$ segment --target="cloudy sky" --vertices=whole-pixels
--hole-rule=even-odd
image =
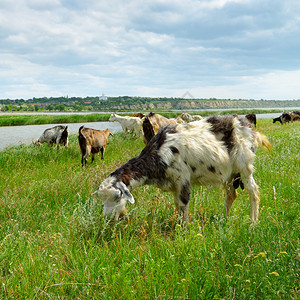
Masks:
[[[95,96],[104,93],[109,96],[121,96],[180,97],[188,90],[195,98],[215,97],[220,98],[269,99],[300,99],[300,0],[294,0],[98,0],[0,0],[0,99],[66,96]]]

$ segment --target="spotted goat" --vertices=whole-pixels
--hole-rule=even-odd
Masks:
[[[149,184],[155,184],[163,190],[173,192],[176,206],[180,212],[184,223],[188,223],[189,219],[188,213],[191,187],[195,185],[223,185],[226,193],[224,209],[227,216],[237,195],[235,181],[238,176],[248,190],[251,203],[250,219],[253,223],[258,219],[260,195],[258,186],[253,177],[253,165],[256,147],[260,146],[270,150],[271,146],[266,136],[254,130],[246,118],[223,117],[217,116],[186,124],[169,125],[160,129],[137,157],[131,159],[108,176],[101,184],[96,192],[104,204],[104,216],[110,215],[116,219],[127,213],[125,206],[128,200],[132,205],[135,201],[130,191],[138,186]]]
[[[44,143],[48,143],[49,147],[56,143],[57,149],[59,149],[60,145],[68,146],[68,126],[60,125],[58,125],[51,128],[46,129],[39,138],[34,141],[33,140],[33,144],[42,146],[41,145]]]

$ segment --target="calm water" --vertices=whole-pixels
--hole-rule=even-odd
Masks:
[[[6,147],[10,146],[14,146],[24,144],[28,145],[34,140],[41,136],[41,135],[45,129],[53,127],[61,124],[46,124],[42,125],[34,125],[18,126],[0,127],[0,151]],[[79,128],[83,125],[90,128],[96,129],[103,130],[107,128],[113,133],[121,131],[122,129],[119,123],[115,122],[91,122],[89,123],[78,123],[62,124],[64,125],[68,125],[68,129],[70,134],[78,133]]]
[[[29,145],[33,140],[38,139],[45,129],[50,128],[60,124],[46,124],[44,125],[36,125],[18,126],[0,127],[0,151],[6,147],[11,146],[15,146],[23,144]],[[91,122],[89,123],[77,123],[63,124],[68,125],[69,133],[71,134],[78,133],[79,127],[83,125],[90,128],[103,130],[107,128],[113,133],[123,130],[118,122]],[[257,118],[274,118],[279,116],[279,113],[270,113],[266,114],[257,114]]]

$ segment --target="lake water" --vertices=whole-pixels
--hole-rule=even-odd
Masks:
[[[6,147],[19,145],[24,144],[28,145],[34,140],[41,136],[41,135],[45,129],[53,127],[61,124],[45,124],[43,125],[36,125],[16,126],[0,127],[0,151]],[[103,130],[107,128],[113,133],[120,132],[122,129],[118,122],[91,122],[87,123],[77,123],[63,124],[68,125],[69,133],[72,134],[78,133],[79,127],[83,125],[90,128]],[[266,114],[257,114],[257,119],[264,118],[274,118],[279,116],[279,113],[268,113]]]
[[[61,124],[44,124],[42,125],[36,125],[16,126],[0,127],[0,137],[1,135],[0,144],[0,151],[6,147],[11,146],[15,146],[23,144],[27,145],[33,142],[31,141],[39,138],[45,129],[53,127]],[[83,125],[86,127],[101,130],[108,128],[113,133],[123,130],[118,122],[89,122],[87,123],[78,123],[62,124],[64,125],[68,125],[69,134],[73,134],[78,133],[79,128]]]

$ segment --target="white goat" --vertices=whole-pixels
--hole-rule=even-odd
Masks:
[[[101,184],[96,192],[104,203],[104,216],[111,214],[116,218],[126,213],[125,205],[127,200],[131,203],[135,202],[130,190],[138,186],[148,184],[154,184],[164,190],[173,192],[175,203],[182,215],[184,223],[188,223],[188,211],[191,185],[223,185],[226,191],[225,204],[225,212],[227,216],[234,200],[237,196],[236,189],[239,185],[244,185],[248,190],[251,203],[250,219],[254,222],[258,219],[259,205],[260,200],[258,187],[253,177],[253,164],[256,146],[259,145],[271,149],[271,145],[265,136],[253,130],[250,123],[244,118],[214,116],[206,119],[176,126],[169,125],[162,128],[151,140],[138,156],[130,160],[108,176]]]
[[[109,119],[109,121],[113,122],[115,121],[119,122],[125,134],[129,131],[133,131],[137,137],[139,137],[141,133],[142,129],[142,122],[143,122],[141,118],[137,117],[124,116],[120,116],[114,113],[112,113]]]

